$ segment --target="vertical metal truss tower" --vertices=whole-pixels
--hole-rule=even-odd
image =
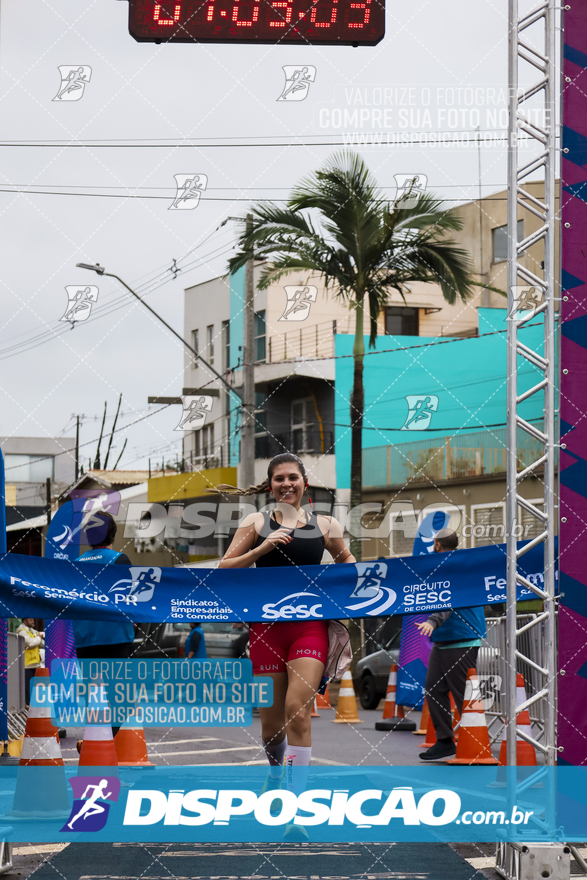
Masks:
[[[556,764],[556,675],[557,667],[555,593],[555,524],[559,505],[555,501],[556,414],[555,409],[555,293],[556,287],[555,248],[556,221],[555,212],[556,126],[559,117],[556,111],[555,0],[545,0],[526,14],[519,15],[519,0],[509,0],[508,247],[507,396],[508,404],[507,495],[506,518],[507,537],[506,688],[508,765],[516,765],[516,738],[521,736],[542,753],[547,766]],[[544,544],[544,583],[542,588],[530,583],[518,569],[518,561],[525,552],[540,543]],[[544,601],[544,610],[530,623],[518,629],[516,618],[516,593],[518,585],[527,588]],[[516,706],[516,672],[520,662],[538,672],[542,680],[541,686],[524,704]],[[544,730],[539,740],[516,728],[517,714],[538,701],[543,701]],[[533,626],[542,627],[545,660],[543,668],[524,655],[518,637]],[[517,547],[517,508],[523,508],[540,523],[540,534],[519,551]],[[544,501],[542,510],[521,496],[519,486],[524,478],[537,472],[541,467],[543,471]],[[520,405],[534,394],[544,394],[544,426],[542,432],[519,415]],[[542,443],[543,452],[531,465],[519,471],[518,438],[522,431]],[[518,339],[518,330],[528,322],[540,320],[539,315],[544,319],[543,352],[529,348]],[[543,277],[539,277],[520,262],[520,257],[533,245],[542,241],[544,249]],[[539,219],[539,227],[518,242],[517,227],[518,205]],[[518,366],[526,361],[536,368],[538,382],[522,393],[518,391]],[[525,285],[535,288],[535,308],[519,310],[516,288]],[[538,199],[524,188],[528,177],[542,171],[544,176],[544,198]],[[542,124],[531,121],[527,102],[535,96],[543,98]],[[520,60],[537,71],[535,80],[529,85],[520,85]],[[530,42],[535,43],[539,28],[544,32],[543,48],[539,52]],[[531,148],[522,152],[519,147],[522,136]],[[546,816],[547,826],[555,817]]]

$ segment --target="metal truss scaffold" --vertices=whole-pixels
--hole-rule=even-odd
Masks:
[[[557,451],[556,436],[555,369],[556,272],[555,263],[556,209],[555,200],[556,150],[556,110],[555,1],[549,0],[520,15],[519,0],[509,0],[509,22],[508,243],[507,396],[508,405],[507,492],[506,516],[507,544],[506,678],[507,744],[508,765],[516,765],[516,741],[519,736],[530,743],[543,755],[546,766],[556,764],[556,689],[557,667],[555,590],[555,526],[558,504],[555,499],[555,459]],[[518,569],[518,561],[523,554],[541,542],[544,547],[544,582],[541,587],[529,582]],[[516,594],[518,586],[523,586],[543,600],[543,611],[529,623],[518,629],[516,621]],[[516,705],[516,672],[521,664],[534,669],[542,679],[541,687],[521,705]],[[517,715],[539,700],[543,703],[543,735],[531,735],[517,728]],[[544,665],[540,666],[524,654],[520,635],[533,626],[541,627],[544,647]],[[517,443],[518,428],[540,442],[542,454],[530,465],[520,470]],[[540,534],[521,549],[517,548],[517,512],[521,507],[538,521]],[[537,394],[544,394],[544,423],[542,431],[520,416],[520,404]],[[529,475],[538,475],[543,470],[544,501],[542,509],[526,500],[519,491],[520,483]],[[541,351],[530,348],[519,339],[518,330],[530,321],[536,323],[541,315],[544,324],[543,347]],[[539,242],[543,242],[543,269],[541,278],[524,264],[523,257],[528,249]],[[518,366],[525,361],[536,368],[538,381],[522,393],[518,389]],[[539,219],[538,227],[518,241],[518,212],[520,207]],[[525,188],[529,178],[538,173],[544,175],[544,196],[539,199]],[[527,85],[519,82],[533,68],[538,76]],[[554,825],[554,815],[545,815],[544,830]],[[536,49],[540,29],[543,33],[543,49]],[[536,114],[536,101],[543,99],[542,113]],[[525,148],[523,157],[519,146],[523,137]],[[535,840],[540,838],[540,827],[535,827]],[[507,869],[499,872],[511,876]],[[554,811],[554,798],[549,799]]]

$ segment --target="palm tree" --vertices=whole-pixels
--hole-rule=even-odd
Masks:
[[[444,237],[447,231],[461,229],[462,221],[443,207],[440,200],[427,193],[407,202],[408,207],[386,201],[373,176],[359,155],[344,151],[332,156],[321,168],[299,183],[293,190],[286,207],[264,202],[256,205],[247,219],[243,218],[239,252],[229,261],[230,273],[236,272],[253,255],[267,261],[258,285],[263,289],[293,271],[308,270],[323,277],[326,288],[347,302],[357,315],[353,352],[354,380],[350,404],[351,434],[351,552],[361,560],[360,523],[353,523],[353,513],[362,501],[362,436],[364,405],[363,369],[365,308],[368,303],[370,326],[370,348],[375,346],[378,315],[387,302],[391,290],[397,290],[405,301],[409,283],[419,281],[439,283],[446,302],[453,304],[458,297],[464,302],[473,295],[472,266],[466,251]]]

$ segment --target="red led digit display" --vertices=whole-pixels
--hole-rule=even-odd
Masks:
[[[136,41],[161,43],[171,42],[264,43],[295,44],[376,45],[384,37],[385,11],[384,0],[286,0],[129,0],[129,31]]]

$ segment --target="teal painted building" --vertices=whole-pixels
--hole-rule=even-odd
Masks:
[[[496,466],[495,458],[505,461],[506,429],[506,310],[479,308],[479,336],[467,338],[434,338],[384,335],[377,338],[375,349],[369,349],[366,336],[364,368],[365,407],[363,436],[364,486],[402,484],[430,458],[430,448],[450,437],[451,460],[458,460],[460,444],[463,458],[474,454],[485,472],[493,472]],[[336,335],[335,436],[337,488],[350,488],[351,442],[349,403],[353,380],[352,335]],[[540,316],[519,332],[519,340],[540,353],[543,328]],[[528,389],[542,378],[532,365],[520,357],[518,377],[519,394]],[[529,421],[538,422],[543,418],[543,395],[539,392],[521,405],[520,414]],[[475,439],[476,432],[483,432],[485,446]],[[453,474],[440,472],[435,478],[448,478]]]

